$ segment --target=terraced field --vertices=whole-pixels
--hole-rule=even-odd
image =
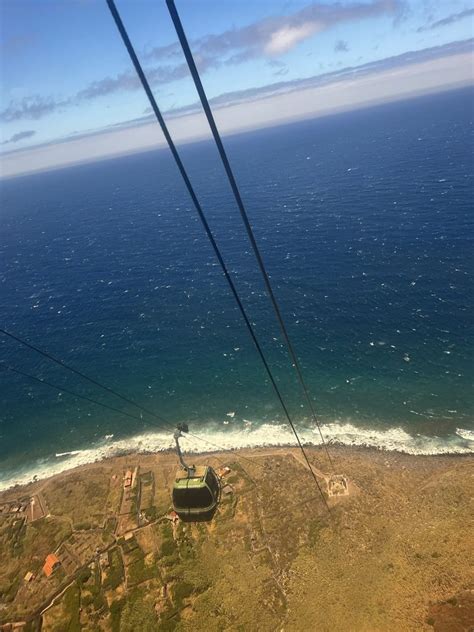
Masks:
[[[217,513],[210,523],[183,523],[170,520],[170,491],[176,467],[174,455],[127,455],[82,468],[1,495],[0,503],[39,494],[47,501],[49,515],[33,520],[8,514],[0,516],[0,546],[3,564],[0,570],[0,624],[23,623],[19,630],[114,632],[258,630],[345,632],[430,630],[456,632],[471,630],[474,625],[474,544],[472,536],[474,461],[472,457],[415,457],[363,449],[332,448],[336,471],[347,476],[349,495],[329,497],[329,514],[310,474],[296,451],[289,449],[247,451],[197,457],[196,462],[208,462],[217,469],[225,465],[231,469],[222,480],[227,486]],[[326,490],[327,463],[319,449],[308,451],[322,487]],[[130,513],[121,515],[124,474],[136,467],[136,487],[128,489]],[[41,569],[46,556],[53,551],[61,563],[48,579]]]

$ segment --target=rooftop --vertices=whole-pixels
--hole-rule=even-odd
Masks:
[[[193,481],[198,485],[204,478],[207,472],[208,468],[207,466],[196,466],[193,475],[191,476],[183,469],[179,469],[176,474],[176,482],[181,482],[181,481],[189,479],[191,485]]]
[[[46,558],[45,563],[43,567],[44,572],[47,577],[51,576],[51,575],[55,569],[60,563],[59,559],[58,558],[55,554],[49,554]]]

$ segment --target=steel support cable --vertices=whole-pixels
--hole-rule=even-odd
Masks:
[[[328,511],[330,510],[321,487],[312,469],[290,415],[257,338],[220,251],[195,192],[157,103],[131,41],[115,4],[114,0],[106,0],[108,6],[124,44],[150,103],[152,109],[159,124],[194,205],[230,288],[268,375],[286,417],[295,436],[299,446],[306,460],[309,469],[319,490]]]
[[[68,370],[78,375],[103,390],[112,394],[158,420],[171,429],[175,431],[175,426],[172,422],[148,409],[133,400],[122,395],[116,391],[78,370],[47,352],[41,349],[10,332],[0,328],[0,333],[5,335],[54,362],[63,368]],[[83,399],[90,402],[140,421],[143,421],[143,419],[79,394],[51,383],[47,381],[3,364],[3,366],[9,370],[56,389],[56,390],[66,392],[75,397]],[[260,467],[265,467],[244,456],[237,453],[234,449],[225,448],[193,433],[187,432],[186,435],[221,451],[231,450],[237,457],[255,464]]]
[[[46,380],[37,377],[5,364],[0,364],[0,367],[44,385],[46,385],[61,392],[64,392],[72,396],[100,406],[107,409],[137,420],[142,421],[139,417],[121,410],[102,403],[98,401],[65,388],[56,385]],[[295,506],[300,506],[316,500],[317,496],[313,496],[300,502],[288,505],[284,509],[289,509]],[[247,458],[242,455],[236,454],[236,456],[249,462],[260,467],[265,467],[253,459]],[[188,435],[205,442],[210,443],[204,439],[190,433],[185,433]],[[223,451],[227,450],[215,444],[210,444],[218,447]],[[222,459],[215,457],[218,460],[222,463]]]
[[[142,418],[122,410],[118,409],[76,392],[50,382],[46,380],[17,369],[2,362],[0,368],[5,369],[36,382],[54,389],[61,393],[64,392],[76,398],[84,400],[102,407],[106,409],[142,422]],[[194,434],[189,432],[184,435],[192,437],[213,447],[218,449],[222,452],[231,451],[238,458],[246,461],[251,464],[261,468],[265,468],[265,466],[254,459],[250,458],[238,453],[235,449],[223,447]],[[304,503],[309,502],[317,497],[314,496],[305,500]],[[213,456],[219,461],[223,463],[222,459],[217,456]],[[167,423],[172,428],[171,422]]]
[[[295,351],[289,337],[285,323],[271,285],[268,273],[258,246],[237,184],[218,130],[190,48],[178,13],[173,0],[165,0],[190,71],[220,156],[249,239],[263,277],[266,289],[269,296],[299,381],[303,390],[312,417],[317,427],[331,467],[334,472],[334,466],[322,432],[320,424]]]
[[[65,392],[74,397],[79,398],[103,407],[107,409],[137,420],[141,420],[140,418],[121,410],[102,403],[98,401],[65,388],[56,385],[46,380],[37,377],[5,364],[0,364],[0,367],[44,385],[46,385],[61,392]],[[294,506],[300,506],[311,502],[317,498],[317,496],[313,496],[293,505],[289,505],[284,509],[289,509]],[[252,459],[250,459],[241,455],[235,455],[248,461],[254,465],[263,466]],[[185,433],[203,441],[205,440],[190,433]]]
[[[89,397],[70,390],[52,383],[42,378],[37,377],[5,364],[6,365],[0,365],[12,372],[32,380],[48,386],[61,392],[64,392],[72,396],[100,406],[109,410],[139,421],[143,421],[140,417],[116,408]]]
[[[0,328],[0,333],[16,341],[46,358],[54,362],[60,366],[70,371],[93,384],[94,385],[110,393],[124,401],[140,409],[148,414],[165,423],[169,423],[166,419],[140,405],[109,387],[101,383],[69,365],[45,351],[37,347],[12,333]]]

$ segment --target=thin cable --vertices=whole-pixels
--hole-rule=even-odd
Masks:
[[[21,344],[54,362],[63,368],[68,370],[78,375],[103,390],[112,394],[142,411],[154,417],[171,429],[175,431],[175,426],[172,422],[148,409],[133,400],[121,395],[121,394],[98,381],[79,371],[70,365],[12,333],[0,328],[0,332]],[[12,371],[36,381],[40,382],[58,390],[63,391],[101,406],[106,407],[106,405],[55,385],[8,366],[7,368]],[[252,462],[252,460],[242,455],[238,454],[234,448],[225,448],[193,433],[187,432],[186,435],[193,438],[221,451],[231,451],[239,458]],[[141,421],[143,420],[138,417],[109,406],[108,408],[112,410]],[[260,467],[265,467],[258,463],[256,464]]]
[[[99,401],[80,394],[63,387],[58,386],[43,379],[32,375],[15,368],[8,365],[1,365],[5,368],[10,371],[32,380],[48,386],[61,392],[65,392],[74,397],[84,400],[120,414],[139,421],[144,421],[139,417],[103,403]]]
[[[93,399],[52,383],[48,381],[7,365],[2,362],[0,367],[39,383],[45,385],[58,391],[66,393],[74,397],[97,405],[109,410],[142,422],[142,418],[136,416]],[[208,444],[218,449],[222,452],[230,451],[237,457],[261,468],[265,468],[265,466],[252,458],[247,457],[235,451],[235,449],[222,447],[192,433],[185,433],[186,436],[189,436]],[[222,463],[222,459],[215,455],[213,456]],[[308,499],[307,502],[312,499]]]
[[[209,125],[211,130],[233,193],[236,201],[263,278],[269,296],[287,347],[313,419],[317,427],[330,464],[334,472],[334,466],[322,432],[320,424],[295,351],[289,337],[285,323],[271,285],[268,273],[258,246],[237,184],[218,130],[189,45],[178,13],[173,0],[165,0],[181,45]]]
[[[70,390],[56,385],[46,380],[37,377],[10,366],[2,363],[0,366],[12,372],[44,385],[46,385],[60,392],[64,392],[76,398],[82,399],[112,411],[142,422],[141,418],[110,406],[93,399]],[[252,459],[237,454],[237,456],[246,460],[252,464],[263,468],[264,466]],[[208,443],[206,440],[191,434],[192,433],[185,433],[188,435]],[[314,496],[303,501],[303,505],[316,498]],[[223,447],[215,445],[223,451],[226,451]],[[218,457],[214,457],[221,461]]]
[[[180,157],[153,94],[122,20],[113,0],[106,0],[107,4],[145,92],[182,177],[217,258],[254,343],[287,419],[305,458],[328,511],[330,510],[323,492],[307,458],[295,427],[266,359],[249,320],[234,284],[223,259],[222,255],[213,235]]]
[[[64,392],[76,398],[82,399],[89,402],[136,420],[142,421],[142,419],[134,415],[107,405],[96,400],[80,394],[63,387],[58,386],[46,380],[37,377],[10,366],[6,365],[2,362],[0,366],[7,369],[12,372],[44,385],[46,385],[60,392]],[[219,449],[221,451],[225,452],[229,450],[234,453],[236,457],[244,460],[260,468],[266,468],[254,458],[250,458],[238,453],[232,448],[226,448],[189,432],[184,434]],[[26,345],[45,356],[40,350],[27,343]],[[12,335],[10,336],[23,344],[24,340]],[[171,422],[164,421],[168,426],[172,427]],[[305,500],[305,503],[315,499],[315,497]],[[98,382],[97,383],[100,387],[109,390]],[[222,459],[216,456],[213,457],[216,458],[222,463]],[[69,368],[64,362],[62,366]],[[57,360],[51,356],[51,359]],[[133,404],[139,407],[141,407],[137,404]]]
[[[24,340],[12,333],[0,328],[0,333],[1,333],[10,338],[31,349],[62,367],[72,372],[96,386],[110,393],[124,401],[140,409],[144,412],[167,424],[167,420],[130,399],[122,395],[116,391],[92,378],[45,351]]]

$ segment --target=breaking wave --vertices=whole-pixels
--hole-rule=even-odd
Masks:
[[[323,426],[323,433],[328,443],[348,446],[367,447],[400,452],[413,455],[470,454],[474,453],[474,431],[460,428],[450,438],[408,433],[400,427],[381,430],[363,429],[350,423],[330,423]],[[34,476],[39,480],[79,466],[97,462],[107,458],[133,452],[144,453],[156,453],[174,448],[174,441],[168,430],[145,433],[130,437],[113,440],[109,434],[91,448],[55,453],[53,457],[39,461],[29,467],[0,479],[0,491],[31,482]],[[262,447],[274,447],[294,445],[294,436],[286,425],[269,423],[259,424],[246,420],[225,425],[225,429],[217,424],[200,428],[196,431],[199,435],[186,435],[182,442],[183,451],[196,453],[201,452],[212,452],[232,449]],[[306,445],[320,445],[321,441],[317,428],[312,427],[299,428],[300,436]]]

